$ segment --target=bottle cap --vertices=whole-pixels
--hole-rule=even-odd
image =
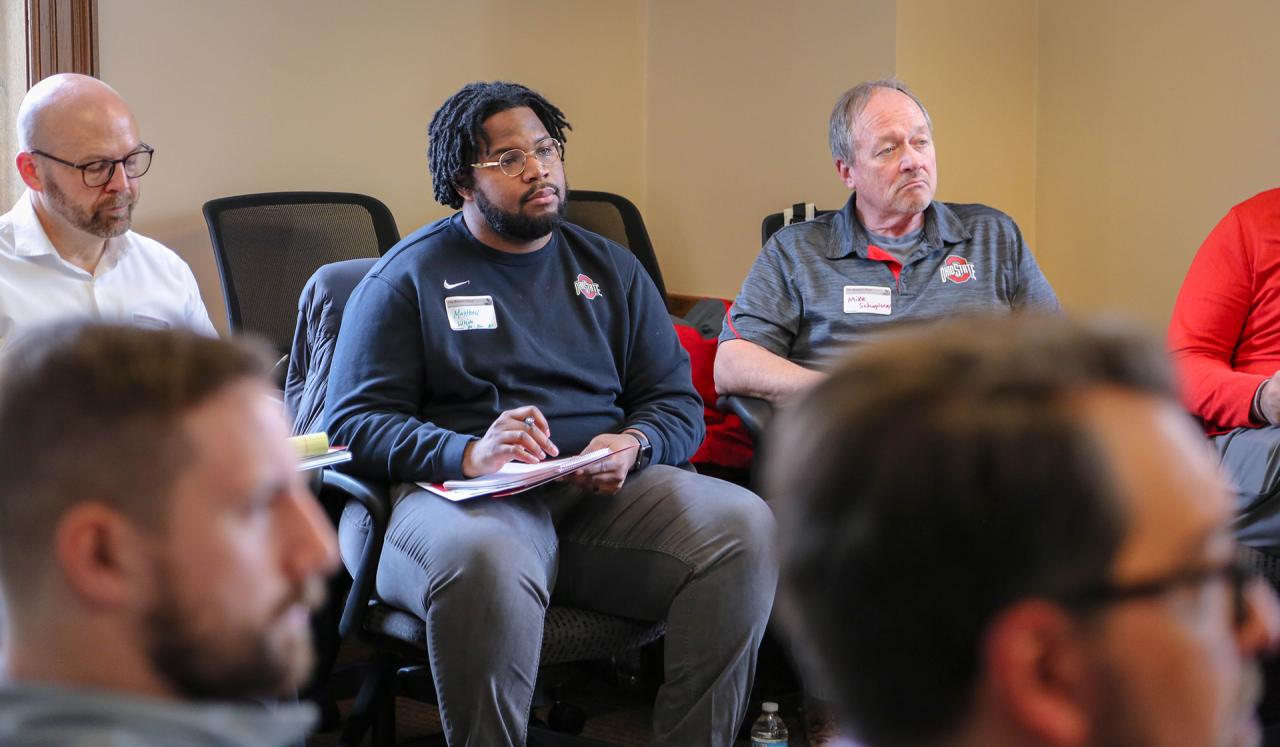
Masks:
[[[778,711],[778,704],[775,702],[762,702],[762,711],[765,713],[774,713]]]

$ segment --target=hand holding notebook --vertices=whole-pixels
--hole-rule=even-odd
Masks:
[[[453,501],[489,496],[501,497],[523,492],[587,467],[625,449],[611,449],[603,448],[571,457],[546,460],[533,464],[518,462],[508,462],[495,472],[471,479],[446,481],[442,484],[421,482],[417,484],[429,491]]]

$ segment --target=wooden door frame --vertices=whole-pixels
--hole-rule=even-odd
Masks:
[[[98,0],[26,0],[27,57],[27,88],[49,75],[64,72],[80,73],[97,77],[99,73],[98,52]]]

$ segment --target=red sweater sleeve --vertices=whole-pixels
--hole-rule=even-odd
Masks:
[[[1254,251],[1236,206],[1218,223],[1197,252],[1177,297],[1169,330],[1169,344],[1178,372],[1184,403],[1192,413],[1203,420],[1209,432],[1218,433],[1237,427],[1257,425],[1250,416],[1254,393],[1267,375],[1236,370],[1236,353],[1254,303]]]

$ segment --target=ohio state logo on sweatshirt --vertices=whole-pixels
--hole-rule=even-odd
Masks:
[[[602,294],[599,284],[592,281],[591,278],[584,274],[578,274],[574,284],[575,294],[585,296],[588,300],[593,299]]]
[[[948,282],[965,283],[975,277],[975,269],[973,264],[965,258],[957,255],[949,255],[944,261],[940,269],[941,280],[944,284]]]

